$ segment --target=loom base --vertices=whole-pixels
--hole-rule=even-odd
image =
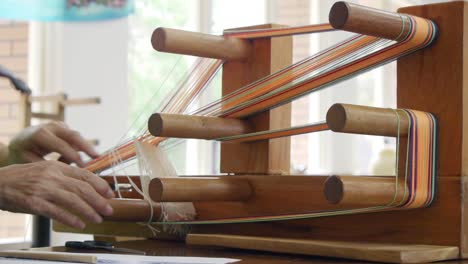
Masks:
[[[186,241],[188,245],[218,246],[232,248],[265,251],[279,253],[283,253],[344,258],[349,259],[390,263],[423,263],[447,260],[457,259],[459,255],[459,247],[427,245],[395,244],[370,243],[316,240],[302,239],[290,239],[266,237],[243,236],[231,235],[205,234],[188,234]]]

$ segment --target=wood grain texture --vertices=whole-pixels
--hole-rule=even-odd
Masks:
[[[193,226],[193,232],[245,235],[254,236],[272,236],[286,238],[307,238],[319,240],[360,241],[386,243],[399,243],[456,246],[460,246],[461,209],[459,191],[461,187],[459,176],[440,177],[438,181],[437,199],[430,208],[372,213],[325,217],[290,221],[281,221],[265,223],[212,225],[206,226]]]
[[[329,22],[334,28],[357,33],[365,35],[369,35],[393,40],[401,38],[407,35],[409,28],[402,20],[402,19],[398,14],[381,10],[346,2],[340,1],[334,4],[331,9],[329,15]]]
[[[462,158],[463,113],[463,97],[464,91],[463,82],[464,78],[463,73],[463,34],[464,8],[465,2],[451,2],[438,4],[409,7],[400,9],[399,12],[412,14],[434,20],[439,29],[439,34],[434,44],[429,47],[398,60],[397,65],[397,108],[406,108],[434,113],[437,119],[439,127],[438,142],[438,173],[440,177],[462,175]]]
[[[152,200],[158,202],[183,202],[206,201],[234,201],[245,202],[251,198],[254,195],[253,190],[248,180],[235,177],[169,177],[165,178],[155,178],[150,181],[148,194]]]
[[[22,259],[42,260],[49,261],[71,262],[86,263],[97,263],[97,256],[90,254],[72,254],[65,252],[53,252],[43,251],[21,250],[8,250],[6,251],[0,251],[0,257],[4,257]]]
[[[462,48],[463,52],[463,73],[462,71],[463,79],[462,83],[463,89],[463,121],[462,145],[462,169],[462,176],[461,180],[462,184],[461,195],[462,202],[461,207],[462,214],[461,227],[461,235],[460,233],[461,241],[461,258],[468,258],[468,176],[467,178],[468,172],[468,4],[464,3],[463,12],[463,44]]]
[[[325,197],[331,204],[340,204],[343,206],[356,206],[360,205],[364,207],[372,206],[393,205],[397,205],[405,203],[407,201],[408,191],[407,185],[404,179],[396,179],[396,177],[385,177],[387,176],[371,177],[343,176],[331,176],[324,182],[323,190]]]
[[[148,123],[148,130],[153,136],[177,138],[215,139],[216,138],[231,136],[243,134],[250,132],[250,126],[247,122],[237,119],[202,116],[185,115],[175,114],[155,113],[150,116]]]
[[[150,238],[156,236],[147,226],[133,222],[118,222],[106,221],[100,224],[86,223],[86,228],[83,230],[78,230],[62,224],[55,221],[53,221],[52,225],[52,229],[56,232],[77,233],[98,235],[101,236],[112,236],[135,237],[143,237]],[[158,238],[177,239],[173,234],[162,234],[158,233]]]
[[[267,38],[251,40],[253,48],[252,56],[245,62],[228,62],[223,65],[222,88],[223,96],[287,66],[291,65],[292,61],[292,37],[280,37],[271,39]],[[290,166],[290,138],[280,138],[282,139],[268,140],[258,142],[237,144],[221,143],[221,157],[220,166],[221,172],[246,174],[250,173],[269,174],[288,174]],[[291,124],[291,105],[288,104],[283,106],[257,114],[247,119],[252,126],[253,131],[259,131],[289,127]],[[249,29],[256,29],[278,27],[280,26],[271,24],[247,28]]]
[[[174,29],[160,27],[155,30],[152,35],[151,41],[154,49],[158,51],[180,54],[219,59],[230,61],[241,61],[246,60],[251,56],[252,48],[248,41],[242,39],[225,37]]]
[[[151,215],[151,209],[150,205],[147,201],[139,199],[110,199],[109,203],[114,210],[113,214],[109,216],[105,216],[102,218],[106,221],[112,221],[135,222],[141,222],[148,221],[152,216],[154,220],[155,219],[159,219],[161,216],[161,208],[160,204],[155,203],[151,206],[153,206],[153,215]]]
[[[327,112],[326,119],[329,128],[334,132],[359,134],[397,137],[398,135],[405,136],[408,134],[408,125],[409,125],[407,116],[403,113],[398,114],[395,110],[387,108],[381,108],[347,104],[340,104],[338,103],[331,106]]]
[[[458,247],[426,245],[386,244],[375,243],[349,242],[316,240],[292,239],[281,239],[270,237],[256,237],[229,235],[203,234],[189,234],[186,239],[186,243],[190,245],[218,246],[232,248],[255,250],[268,251],[278,253],[284,253],[345,258],[350,259],[391,263],[423,263],[454,259],[458,257],[459,251]]]

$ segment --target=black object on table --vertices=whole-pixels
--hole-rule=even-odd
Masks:
[[[143,255],[147,254],[143,251],[125,248],[118,248],[113,246],[115,245],[111,242],[101,241],[69,241],[65,243],[65,247],[71,249],[97,250],[104,250],[117,253],[122,253],[133,254]]]

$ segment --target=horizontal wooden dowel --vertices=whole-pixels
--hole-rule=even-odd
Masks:
[[[380,108],[347,104],[334,104],[327,112],[326,120],[329,128],[335,132],[372,135],[397,137],[398,135],[405,136],[408,134],[408,126],[409,124],[407,115],[400,112],[398,116],[395,110],[391,109]]]
[[[32,112],[31,114],[31,118],[46,119],[51,120],[62,121],[62,117],[59,114],[43,113]]]
[[[33,103],[34,102],[47,102],[58,103],[66,99],[66,95],[64,94],[56,94],[52,95],[29,96],[29,102]]]
[[[34,103],[38,102],[47,103],[58,103],[64,106],[80,105],[99,104],[102,100],[98,97],[80,98],[76,98],[68,99],[66,95],[64,94],[57,94],[55,95],[49,95],[33,96],[29,97],[29,102]]]
[[[408,193],[407,184],[402,180],[398,179],[398,186],[396,186],[396,181],[395,177],[385,176],[331,176],[324,182],[324,195],[328,202],[345,206],[355,206],[357,205],[368,206],[399,205],[405,201]]]
[[[185,138],[210,139],[238,135],[250,132],[250,128],[247,122],[241,120],[215,117],[197,116],[170,114],[155,113],[148,119],[148,130],[153,136],[166,137]]]
[[[251,53],[251,44],[246,40],[236,38],[219,36],[200,33],[160,27],[155,30],[152,35],[151,41],[154,49],[158,51],[172,53],[219,59],[230,61],[239,61],[248,59]]]
[[[151,209],[148,201],[143,200],[139,199],[110,199],[109,201],[111,206],[113,209],[113,214],[109,216],[103,216],[104,220],[109,221],[121,221],[130,222],[147,221],[151,218],[155,221],[160,219],[161,213],[161,208],[159,204],[153,203],[153,214],[151,217]]]
[[[10,258],[14,258],[17,260],[11,262],[18,263],[65,263],[63,262],[72,263],[98,263],[98,257],[93,254],[78,254],[67,252],[56,252],[49,250],[40,249],[36,248],[37,249],[19,250],[2,250],[0,253],[0,257]],[[27,261],[24,259],[30,259],[33,261]],[[8,263],[8,260],[2,260]]]
[[[410,29],[408,21],[404,21],[402,15],[395,13],[380,10],[346,2],[341,1],[335,3],[332,7],[329,14],[329,21],[332,26],[337,29],[383,38],[394,40],[400,40],[407,36]]]
[[[247,201],[252,195],[252,189],[247,179],[236,179],[235,177],[207,178],[199,177],[197,178],[181,177],[175,178],[158,178],[152,179],[149,185],[149,195],[153,201],[162,202],[184,202],[207,201]]]
[[[84,105],[99,104],[101,103],[101,99],[98,97],[92,97],[88,98],[78,98],[66,99],[61,102],[62,105],[65,106],[79,106]]]

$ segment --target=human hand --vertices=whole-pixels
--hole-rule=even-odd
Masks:
[[[15,212],[36,214],[48,217],[67,225],[77,228],[83,229],[86,225],[82,219],[95,223],[99,223],[103,221],[101,215],[107,216],[112,214],[113,210],[107,199],[115,197],[107,182],[86,170],[70,166],[58,161],[42,161],[28,164],[12,165],[6,167],[0,168],[0,209]]]
[[[26,128],[18,134],[9,142],[8,164],[26,163],[31,162],[42,161],[44,156],[52,152],[60,153],[61,157],[59,160],[68,164],[75,163],[82,168],[84,164],[78,152],[82,151],[91,157],[94,158],[98,156],[92,145],[88,142],[76,131],[69,129],[63,122],[52,122],[44,125],[34,126]]]

